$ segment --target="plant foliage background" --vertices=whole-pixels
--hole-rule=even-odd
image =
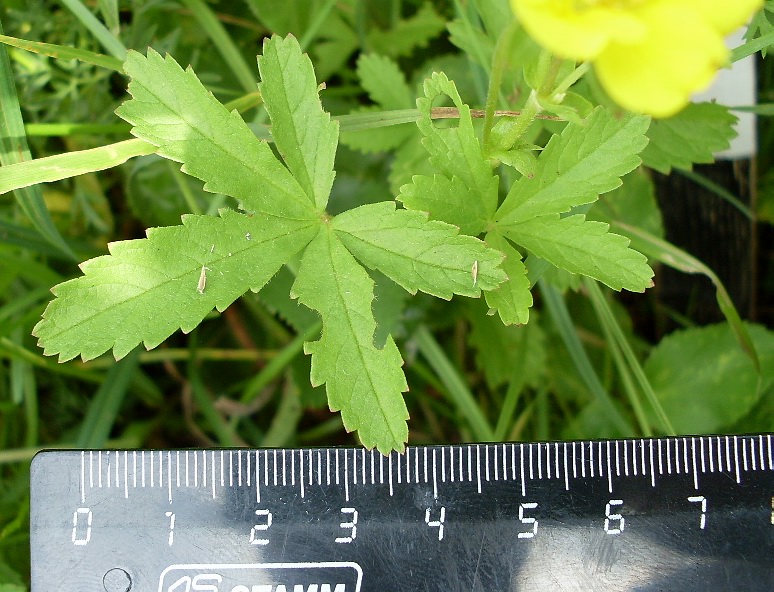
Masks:
[[[590,74],[577,83],[573,63],[547,63],[534,43],[513,25],[509,2],[304,0],[300,2],[100,1],[29,2],[7,0],[0,12],[5,44],[0,49],[0,191],[0,592],[25,591],[28,568],[28,461],[40,448],[365,445],[386,452],[410,444],[768,431],[774,426],[771,243],[774,206],[770,125],[761,117],[757,201],[748,203],[712,184],[706,208],[732,203],[757,232],[760,255],[752,264],[759,281],[741,319],[718,271],[666,240],[655,181],[670,173],[708,187],[700,168],[732,138],[735,113],[751,107],[696,103],[668,119],[656,120],[618,110]],[[664,267],[705,276],[725,322],[700,327],[690,306],[677,311],[659,297]],[[739,56],[774,43],[771,12],[757,14]],[[772,68],[761,60],[759,115],[771,113]]]

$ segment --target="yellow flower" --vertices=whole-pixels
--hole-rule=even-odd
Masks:
[[[538,43],[561,58],[593,62],[598,79],[611,97],[625,109],[661,117],[671,116],[687,105],[692,94],[707,87],[719,69],[727,65],[728,53],[723,37],[743,25],[762,4],[764,0],[511,0],[512,6],[524,28]]]

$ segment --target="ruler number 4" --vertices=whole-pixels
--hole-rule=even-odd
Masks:
[[[443,540],[444,529],[445,515],[445,507],[440,507],[440,515],[438,520],[431,520],[431,509],[429,508],[426,509],[425,517],[425,521],[428,526],[438,528],[438,541]]]

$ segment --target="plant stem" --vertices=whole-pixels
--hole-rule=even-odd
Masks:
[[[508,63],[512,48],[512,44],[515,32],[518,30],[518,24],[513,20],[502,32],[497,42],[493,56],[492,66],[486,100],[482,142],[485,154],[489,150],[491,130],[493,124],[496,107],[500,96],[500,89],[505,70]]]

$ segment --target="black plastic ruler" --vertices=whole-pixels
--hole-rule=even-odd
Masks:
[[[623,440],[412,447],[401,455],[347,448],[256,450],[51,451],[38,454],[32,464],[31,552],[33,592],[468,592],[618,590],[647,591],[774,590],[774,444],[772,434]]]

